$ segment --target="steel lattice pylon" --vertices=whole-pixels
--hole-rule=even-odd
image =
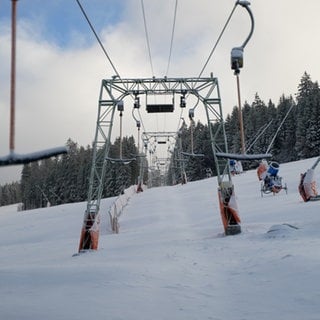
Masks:
[[[119,102],[122,102],[125,97],[131,96],[132,98],[143,95],[160,95],[164,94],[181,95],[185,96],[194,95],[204,106],[208,124],[212,149],[217,172],[217,176],[219,188],[221,215],[228,207],[230,198],[233,193],[233,187],[229,167],[228,160],[216,157],[216,153],[228,153],[227,141],[225,133],[218,79],[212,76],[203,78],[161,78],[121,79],[117,77],[102,80],[98,105],[98,113],[96,129],[93,147],[93,156],[89,184],[88,198],[80,243],[79,250],[90,249],[96,249],[95,245],[97,242],[95,232],[99,233],[99,216],[100,204],[106,172],[106,161],[109,152],[111,135],[115,111]],[[230,220],[227,212],[225,212],[227,223],[225,227],[230,224]],[[235,221],[231,224],[238,226],[236,233],[240,232],[240,227]]]

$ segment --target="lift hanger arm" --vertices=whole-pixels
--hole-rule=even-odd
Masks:
[[[248,12],[250,16],[251,22],[251,29],[249,34],[244,42],[241,47],[243,50],[247,44],[252,36],[254,29],[254,24],[255,26],[253,14],[249,6],[251,2],[243,0],[238,0],[236,4],[238,4],[245,8]]]
[[[254,160],[258,160],[270,158],[273,156],[270,154],[240,154],[226,153],[218,152],[220,153],[216,153],[216,155],[218,158],[222,158],[246,161],[246,160],[250,161]]]
[[[2,157],[0,157],[0,166],[16,165],[23,164],[28,164],[28,163],[36,161],[41,160],[60,155],[61,154],[65,154],[69,151],[67,147],[55,147],[57,148],[53,148],[40,151],[26,154],[17,154],[13,152],[12,151],[9,155]]]

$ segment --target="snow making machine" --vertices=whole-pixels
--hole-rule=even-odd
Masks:
[[[259,181],[261,181],[261,196],[262,198],[264,194],[270,194],[272,193],[274,195],[278,193],[282,190],[285,190],[286,194],[288,191],[287,184],[283,182],[283,178],[278,175],[279,170],[280,166],[278,162],[273,161],[268,164],[267,160],[262,160],[259,165],[258,170],[257,168],[257,173]]]

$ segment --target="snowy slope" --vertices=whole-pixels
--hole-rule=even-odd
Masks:
[[[320,251],[320,202],[302,202],[297,190],[300,174],[312,165],[315,158],[281,165],[279,173],[288,185],[288,195],[283,191],[276,195],[260,196],[260,186],[255,170],[233,177],[243,229],[240,235],[225,237],[218,209],[216,178],[170,187],[153,188],[133,196],[120,219],[120,234],[111,234],[108,224],[108,209],[114,199],[103,199],[101,233],[98,251],[72,256],[77,251],[85,203],[79,203],[22,212],[16,212],[16,206],[0,207],[0,319],[11,319],[68,319],[161,320],[165,319],[264,320],[270,319],[293,320],[320,320]]]

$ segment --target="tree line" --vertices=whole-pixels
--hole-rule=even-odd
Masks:
[[[253,103],[245,102],[242,109],[247,154],[264,153],[268,151],[273,155],[273,159],[280,163],[294,161],[319,156],[320,150],[320,91],[318,82],[313,82],[309,74],[304,73],[298,86],[298,91],[295,97],[282,95],[277,105],[270,100],[266,103],[256,94]],[[0,187],[0,206],[22,202],[25,209],[42,207],[48,204],[55,205],[66,203],[83,201],[87,200],[88,182],[90,175],[92,152],[92,147],[88,146],[85,148],[69,139],[67,143],[70,150],[68,154],[53,158],[24,165],[21,176],[21,181],[8,184]],[[203,179],[208,175],[208,168],[215,175],[215,168],[210,141],[210,134],[207,125],[197,121],[193,128],[193,152],[204,154],[204,157],[192,157],[184,164],[187,177],[189,181]],[[108,162],[107,174],[103,194],[103,198],[118,195],[125,188],[137,182],[139,174],[139,160],[124,165]],[[241,145],[239,130],[239,116],[238,107],[234,107],[231,113],[225,117],[225,126],[229,152],[234,153],[240,153]],[[123,138],[122,145],[124,157],[132,158],[132,154],[138,153],[133,136]],[[190,152],[190,141],[191,127],[186,125],[181,130],[181,150]],[[181,182],[180,174],[172,160],[167,179],[168,184],[172,184]],[[119,155],[120,137],[110,147],[109,156],[116,159]],[[257,167],[257,163],[252,162],[243,164],[249,168]]]
[[[274,161],[281,163],[304,159],[320,155],[320,91],[318,82],[313,82],[305,71],[298,86],[296,97],[282,95],[277,105],[270,100],[266,103],[256,94],[253,103],[244,102],[242,110],[246,148],[247,154],[263,154],[267,152],[271,153]],[[187,180],[192,181],[205,178],[209,172],[216,174],[210,139],[208,126],[198,122],[193,129],[193,142],[195,153],[204,154],[204,157],[191,157],[184,163]],[[241,153],[241,147],[239,121],[239,111],[236,105],[232,111],[225,119],[225,127],[228,144],[228,152],[233,153]],[[181,131],[182,143],[182,150],[190,151],[190,126],[183,126]],[[179,180],[179,172],[175,171],[176,165],[171,165],[168,180],[172,183]],[[257,167],[257,162],[243,162],[243,168],[248,169]]]
[[[79,202],[87,200],[88,187],[91,167],[93,148],[90,146],[84,147],[69,139],[67,145],[69,150],[67,154],[40,161],[30,163],[23,166],[21,176],[21,181],[1,186],[0,191],[0,206],[16,203],[22,203],[25,210],[48,206],[49,205],[57,205],[67,203]],[[126,188],[136,183],[139,175],[139,158],[137,160],[125,165],[108,161],[103,192],[103,197],[109,197],[118,195]],[[138,151],[133,136],[122,138],[122,148],[123,156],[132,158]],[[110,158],[119,158],[120,138],[117,138],[114,143],[110,145],[109,154]]]

